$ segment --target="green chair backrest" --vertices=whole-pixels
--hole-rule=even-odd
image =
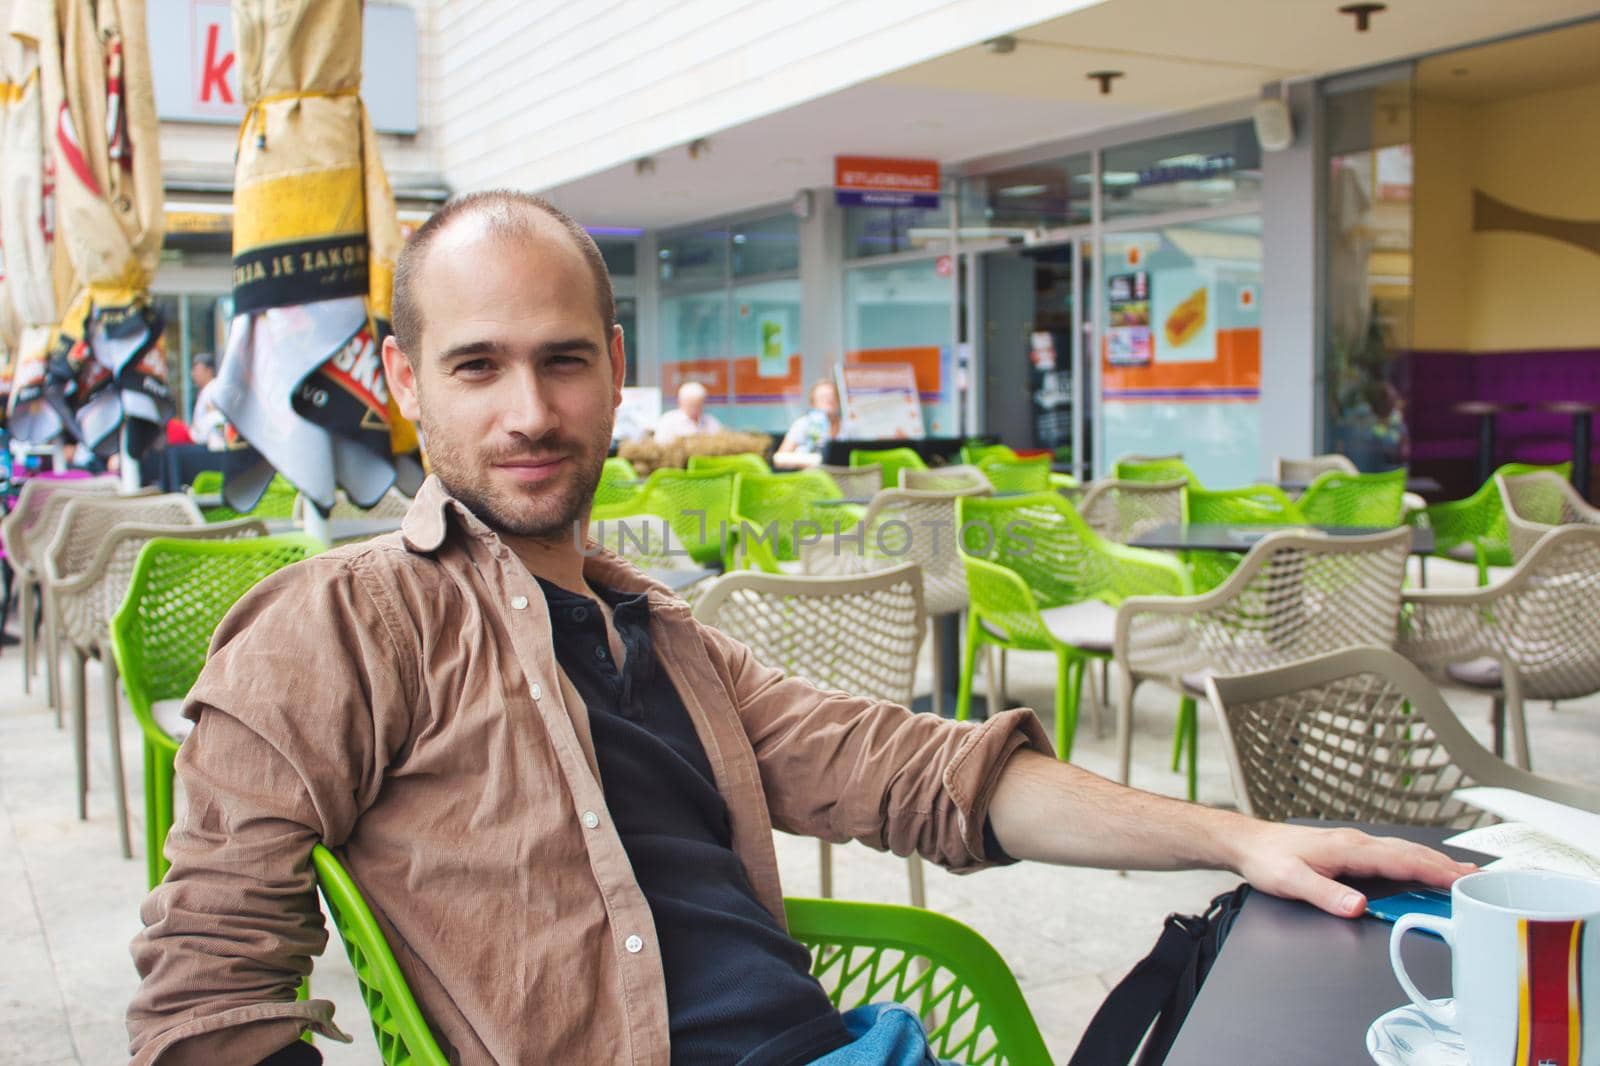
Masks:
[[[1188,521],[1193,524],[1246,526],[1299,525],[1307,521],[1298,506],[1276,485],[1263,484],[1231,489],[1207,490],[1191,481],[1187,493]],[[1192,551],[1186,555],[1196,591],[1207,591],[1220,585],[1231,575],[1243,558],[1242,554],[1227,552]]]
[[[630,461],[620,457],[609,457],[604,462],[600,480],[597,485],[594,498],[594,503],[601,506],[618,504],[630,499],[639,492],[640,486],[630,483],[637,480],[638,475]]]
[[[1120,480],[1153,482],[1185,479],[1193,489],[1201,484],[1180,455],[1155,457],[1129,456],[1117,461],[1115,465],[1115,477]]]
[[[319,844],[312,848],[312,861],[323,896],[353,966],[385,1066],[447,1066],[449,1061],[438,1045],[413,996],[382,931],[354,881],[331,850]]]
[[[1049,491],[1053,488],[1050,456],[1046,455],[1023,459],[1017,458],[992,457],[981,461],[979,467],[983,474],[987,477],[996,493],[1025,493]]]
[[[183,698],[200,675],[215,628],[241,596],[269,574],[326,549],[325,543],[310,535],[298,533],[229,541],[156,538],[145,544],[135,564],[126,597],[110,623],[111,647],[133,711],[148,737],[165,736],[150,714],[155,701]]]
[[[859,466],[877,463],[881,465],[883,472],[882,488],[897,488],[900,482],[899,473],[902,468],[927,469],[927,465],[915,450],[905,447],[886,449],[852,449],[849,456],[849,466]]]
[[[1435,536],[1435,554],[1444,555],[1462,544],[1473,545],[1478,559],[1480,584],[1487,582],[1486,566],[1509,566],[1513,564],[1510,548],[1508,524],[1502,501],[1494,480],[1496,476],[1514,476],[1541,471],[1553,472],[1564,478],[1570,478],[1571,462],[1547,466],[1513,462],[1500,466],[1484,484],[1468,497],[1460,500],[1432,504],[1422,513],[1423,519],[1433,528]]]
[[[790,935],[812,951],[812,972],[837,1007],[844,1010],[871,1003],[900,1002],[922,1017],[935,1058],[962,1063],[1046,1066],[1051,1060],[1036,1023],[1009,968],[993,947],[971,928],[954,919],[927,909],[869,903],[793,898],[784,900]]]
[[[724,472],[763,475],[772,474],[772,468],[762,456],[754,453],[738,453],[715,455],[690,455],[687,460],[687,469],[692,472]]]
[[[813,523],[818,531],[831,534],[836,522],[841,530],[853,528],[860,518],[860,509],[848,506],[820,506],[817,501],[842,499],[842,492],[831,476],[820,470],[808,469],[792,473],[758,475],[740,474],[736,480],[734,512],[740,547],[760,569],[775,571],[777,562],[799,559],[799,539],[807,533],[804,523]]]
[[[249,512],[239,512],[225,504],[202,509],[202,514],[207,522],[222,522],[244,517],[267,519],[289,519],[293,517],[295,500],[299,492],[282,474],[276,474],[257,503]],[[222,492],[222,475],[214,470],[197,474],[193,488],[196,494],[218,493]],[[201,489],[203,474],[216,474],[215,488]],[[211,484],[208,477],[206,483]]]
[[[191,492],[196,495],[207,495],[220,494],[223,488],[223,473],[218,470],[203,470],[196,473],[190,486]]]
[[[987,445],[970,443],[962,446],[960,454],[962,463],[981,467],[984,462],[999,459],[1014,461],[1020,458],[1014,449],[1002,444]]]
[[[590,520],[596,522],[639,515],[652,515],[665,519],[696,563],[705,566],[722,563],[725,543],[730,546],[733,538],[732,508],[735,475],[727,471],[692,472],[674,468],[657,468],[637,494],[619,503],[594,506]]]
[[[1305,520],[1313,525],[1357,527],[1392,527],[1400,524],[1404,516],[1404,497],[1407,473],[1404,468],[1381,473],[1351,473],[1329,470],[1317,476],[1296,503]]]

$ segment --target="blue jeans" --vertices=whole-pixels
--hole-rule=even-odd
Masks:
[[[814,1060],[813,1066],[941,1066],[941,1061],[935,1058],[929,1046],[921,1021],[912,1010],[898,1003],[882,1003],[862,1006],[844,1012],[842,1016],[847,1031],[855,1038],[852,1043]]]

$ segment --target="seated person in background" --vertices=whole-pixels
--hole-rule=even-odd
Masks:
[[[723,431],[723,427],[717,419],[704,411],[708,391],[702,383],[690,381],[682,385],[677,392],[677,408],[662,415],[654,431],[654,438],[658,443],[665,444],[682,437]]]
[[[811,409],[792,424],[773,457],[773,465],[782,469],[815,465],[821,461],[824,445],[838,437],[841,423],[840,402],[836,385],[831,379],[823,378],[814,383],[810,393]]]
[[[373,909],[424,1016],[453,1063],[483,1064],[808,1064],[857,1039],[811,975],[808,951],[786,935],[773,828],[908,853],[963,871],[1018,859],[1130,869],[1230,867],[1261,888],[1355,918],[1366,901],[1331,878],[1349,872],[1446,885],[1471,868],[1415,844],[1356,833],[1276,824],[1127,789],[1056,758],[1033,710],[1009,709],[981,722],[955,722],[790,679],[693,615],[668,589],[585,537],[624,376],[624,350],[605,262],[582,226],[535,196],[496,190],[451,200],[400,251],[383,366],[400,410],[423,430],[433,468],[398,532],[327,552],[273,574],[244,596],[221,624],[183,712],[196,722],[176,756],[185,802],[165,846],[172,870],[144,903],[132,954],[143,981],[127,1012],[134,1065],[320,1062],[302,1030],[338,1036],[327,999],[296,1000],[296,989],[327,941],[309,856],[317,842],[336,850]],[[901,1010],[876,1015],[893,1028],[921,1025]]]
[[[191,372],[192,381],[197,390],[190,430],[193,441],[213,450],[226,449],[226,417],[217,404],[215,396],[218,389],[214,357],[208,353],[201,353],[193,357]]]

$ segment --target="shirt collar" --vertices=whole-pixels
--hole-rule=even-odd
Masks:
[[[498,542],[498,535],[452,495],[435,475],[430,475],[418,491],[402,522],[402,536],[407,549],[420,554],[432,554],[440,549],[449,535],[452,515],[461,532],[478,540]],[[611,551],[600,547],[591,540],[587,546],[590,554],[584,565],[584,574],[592,585],[604,586],[625,594],[648,594],[652,607],[669,607],[682,604],[666,585],[656,581]]]

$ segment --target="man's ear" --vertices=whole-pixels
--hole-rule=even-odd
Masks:
[[[409,420],[415,423],[420,419],[420,405],[418,399],[415,372],[410,359],[397,343],[393,335],[384,338],[382,353],[386,382],[402,414]]]
[[[626,377],[626,359],[623,327],[619,324],[612,326],[609,349],[614,390],[614,406],[620,405],[622,398],[621,390]]]

